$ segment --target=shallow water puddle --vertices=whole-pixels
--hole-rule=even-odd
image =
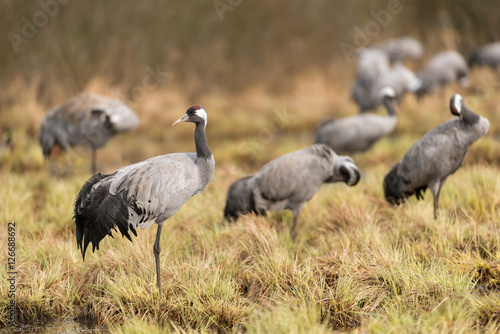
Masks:
[[[31,323],[19,324],[14,327],[10,327],[0,328],[0,334],[13,333],[33,334],[38,333],[63,334],[88,333],[105,334],[109,333],[103,326],[96,326],[92,328],[85,325],[72,319],[59,319],[48,321]]]

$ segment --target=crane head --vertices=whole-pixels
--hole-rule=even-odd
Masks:
[[[458,116],[460,117],[462,113],[462,105],[464,102],[462,98],[459,94],[455,94],[451,97],[450,102],[450,110],[453,115]]]
[[[385,86],[379,90],[379,96],[382,100],[385,97],[392,99],[394,99],[396,96],[396,92],[393,88],[389,86]]]
[[[207,118],[207,113],[201,106],[197,105],[189,108],[184,115],[172,124],[172,126],[183,122],[201,123],[205,123],[204,124],[206,128]]]
[[[343,177],[343,181],[348,185],[350,186],[354,186],[358,183],[360,179],[360,175],[359,171],[354,163],[355,162],[346,162],[340,166],[339,171]]]
[[[360,175],[359,171],[352,158],[347,156],[336,156],[336,162],[334,168],[333,175],[325,182],[328,183],[339,182],[343,182],[350,186],[354,186],[358,183],[360,179]]]

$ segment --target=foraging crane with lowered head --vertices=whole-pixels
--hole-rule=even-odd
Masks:
[[[423,54],[424,50],[422,44],[417,40],[409,36],[405,36],[398,38],[391,38],[383,41],[374,45],[373,48],[380,50],[386,54],[392,63],[407,60],[407,59],[414,60],[421,58]]]
[[[425,67],[421,71],[417,72],[417,77],[421,79],[422,83],[420,87],[414,92],[419,99],[425,95],[436,92],[442,87],[451,82],[457,81],[461,86],[465,87],[469,85],[468,72],[468,66],[466,61],[461,54],[454,50],[450,50],[439,53],[430,58]]]
[[[429,131],[410,148],[401,161],[397,163],[385,177],[383,183],[384,192],[386,200],[393,204],[403,203],[407,197],[414,195],[419,199],[423,199],[423,193],[428,187],[434,196],[434,217],[437,218],[440,191],[447,178],[462,166],[469,147],[477,140],[488,132],[490,122],[486,118],[478,115],[469,109],[460,95],[456,94],[450,98],[450,110],[453,115],[460,118],[450,120]]]
[[[253,176],[240,179],[236,181],[230,186],[224,211],[224,215],[227,220],[237,220],[241,214],[253,212],[259,214],[264,214],[266,210],[275,212],[287,209],[291,210],[294,217],[291,231],[292,239],[296,237],[297,218],[305,202],[309,201],[319,189],[323,183],[344,182],[350,186],[356,185],[361,176],[351,157],[337,155],[327,144],[315,144],[307,148],[286,154],[267,163]]]
[[[327,120],[320,125],[316,133],[316,143],[323,143],[329,145],[335,152],[351,154],[368,150],[377,141],[384,136],[391,134],[395,129],[397,125],[397,117],[394,106],[394,100],[396,96],[396,91],[392,88],[387,86],[381,89],[379,93],[382,97],[382,102],[387,110],[388,116],[382,116],[371,113],[364,113],[340,119]]]
[[[54,151],[58,148],[65,150],[69,147],[82,146],[86,148],[92,152],[92,158],[91,167],[92,173],[96,173],[96,150],[104,146],[114,136],[119,133],[133,131],[139,124],[139,120],[136,113],[119,100],[91,93],[82,93],[71,98],[61,105],[50,110],[42,119],[39,136],[39,141],[45,157],[49,158]]]

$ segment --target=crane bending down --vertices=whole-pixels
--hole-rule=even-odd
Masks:
[[[476,49],[471,55],[469,59],[469,66],[471,67],[479,65],[488,66],[498,73],[500,74],[499,69],[500,71],[500,42],[496,42],[484,45]]]
[[[396,96],[395,90],[391,87],[383,87],[379,93],[388,114],[387,116],[382,116],[370,113],[365,113],[336,120],[328,120],[322,123],[318,128],[316,134],[316,143],[323,143],[329,145],[335,152],[352,154],[356,152],[362,152],[368,150],[377,141],[381,138],[390,134],[395,130],[398,121],[393,102]]]
[[[178,211],[188,199],[202,191],[213,177],[214,173],[215,161],[207,143],[205,132],[207,121],[207,114],[201,106],[193,106],[187,110],[186,114],[176,121],[173,125],[183,122],[190,122],[195,123],[195,136],[196,153],[176,153],[158,156],[144,161],[121,168],[111,174],[105,175],[99,173],[93,176],[84,184],[75,201],[74,216],[76,223],[76,233],[77,245],[81,252],[84,260],[88,243],[92,243],[92,250],[99,249],[99,242],[107,235],[112,236],[111,230],[118,228],[122,235],[126,237],[132,242],[129,231],[137,236],[136,228],[146,229],[156,222],[158,228],[153,249],[156,263],[157,286],[161,295],[160,268],[159,256],[160,252],[160,238],[162,227],[166,220]]]
[[[319,189],[323,183],[344,182],[351,186],[356,185],[360,178],[360,174],[351,157],[337,155],[330,147],[324,144],[315,144],[307,148],[286,154],[264,165],[257,174],[251,177],[245,177],[234,182],[229,188],[224,215],[227,220],[237,220],[239,215],[252,212],[258,214],[265,214],[265,210],[274,211],[279,211],[290,208],[294,217],[291,232],[292,238],[295,239],[296,233],[297,218],[305,202],[309,201]]]
[[[424,95],[436,92],[442,87],[451,82],[457,81],[461,86],[465,87],[469,85],[468,71],[469,72],[467,63],[464,57],[455,50],[441,52],[433,56],[427,63],[424,69],[423,69],[417,73],[417,77],[421,79],[421,85],[415,92],[417,98],[421,99]]]
[[[460,118],[447,121],[427,133],[411,147],[400,162],[394,166],[384,179],[383,185],[386,200],[393,204],[399,204],[404,202],[406,197],[414,195],[419,199],[424,198],[422,193],[428,187],[433,194],[434,202],[434,218],[437,218],[437,214],[440,190],[447,178],[462,166],[469,147],[477,140],[488,132],[490,122],[485,118],[476,114],[468,108],[460,95],[456,94],[450,98],[450,112]]]
[[[401,62],[408,59],[409,60],[414,59],[412,60],[420,59],[424,52],[422,44],[417,40],[409,36],[404,36],[404,37],[388,39],[374,45],[374,48],[380,50],[386,54],[389,58],[392,63],[397,62]]]
[[[73,147],[78,146],[85,146],[92,151],[92,160],[91,167],[92,173],[96,173],[96,150],[104,146],[115,135],[122,132],[126,132],[134,130],[139,124],[139,120],[136,114],[122,102],[118,100],[91,93],[83,93],[73,97],[61,105],[50,110],[42,119],[39,136],[39,142],[42,147],[43,153],[46,158],[50,157],[56,147],[66,150],[69,146]]]

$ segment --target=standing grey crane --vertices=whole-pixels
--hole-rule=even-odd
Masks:
[[[422,85],[416,92],[417,97],[421,98],[423,95],[436,92],[440,88],[451,82],[458,81],[460,85],[465,86],[469,85],[468,76],[468,66],[466,61],[462,55],[456,51],[452,50],[438,53],[429,60],[424,69],[418,72],[417,75],[422,81]]]
[[[476,65],[483,66],[488,66],[494,70],[498,72],[500,69],[500,42],[496,42],[494,43],[490,43],[480,47],[473,51],[469,59],[469,65],[471,68]]]
[[[374,48],[382,51],[388,56],[391,62],[395,62],[407,60],[415,60],[421,58],[423,54],[423,47],[421,43],[415,39],[406,35],[405,37],[395,38],[388,39],[379,43],[373,46]]]
[[[390,67],[389,59],[385,53],[379,50],[367,48],[363,48],[356,51],[357,58],[357,79],[364,83],[371,83],[376,81],[378,77],[388,72]]]
[[[307,148],[286,154],[267,163],[253,176],[240,179],[232,184],[228,192],[224,215],[227,220],[237,220],[239,215],[251,212],[262,214],[267,210],[275,212],[287,209],[291,210],[294,217],[291,231],[292,239],[296,237],[297,218],[305,202],[309,201],[319,189],[323,183],[344,182],[351,186],[356,185],[360,178],[360,174],[351,157],[337,155],[330,147],[324,144],[315,144]]]
[[[71,98],[61,105],[52,109],[46,114],[42,120],[39,136],[39,141],[43,151],[44,156],[47,158],[59,148],[66,150],[68,147],[83,146],[92,151],[92,160],[91,167],[92,173],[96,173],[96,150],[102,147],[115,135],[121,132],[126,132],[134,130],[139,124],[139,120],[136,114],[122,102],[118,100],[91,93],[82,93]]]
[[[335,152],[351,154],[365,151],[371,147],[374,143],[384,136],[391,134],[395,129],[397,125],[397,116],[395,112],[393,103],[396,96],[395,90],[390,87],[383,87],[379,93],[382,97],[382,101],[389,115],[384,116],[368,113],[360,114],[336,120],[330,120],[322,123],[319,127],[316,134],[316,143],[323,143],[329,145]]]
[[[460,118],[447,121],[427,133],[411,147],[400,162],[394,166],[384,179],[383,185],[386,200],[393,204],[399,204],[404,202],[406,197],[414,195],[419,199],[423,199],[423,193],[428,186],[433,195],[434,201],[434,217],[437,218],[437,214],[440,190],[447,178],[462,166],[469,147],[477,140],[488,132],[490,122],[485,118],[476,114],[468,108],[460,95],[456,94],[450,98],[450,112]]]
[[[356,80],[351,89],[351,97],[359,107],[361,113],[362,112],[374,109],[380,104],[377,100],[371,98],[371,94],[375,89],[377,81],[382,76],[388,73],[390,69],[388,56],[384,52],[374,49],[359,49],[357,52],[357,67]]]
[[[99,249],[99,242],[107,235],[112,236],[111,230],[118,228],[122,235],[126,237],[131,241],[129,230],[137,236],[136,230],[139,226],[142,230],[149,227],[155,222],[158,226],[155,243],[153,248],[156,264],[157,286],[161,294],[160,271],[160,238],[162,227],[166,220],[177,212],[189,198],[201,192],[213,177],[214,173],[215,161],[207,143],[205,132],[207,121],[207,114],[201,106],[193,106],[187,110],[186,114],[176,121],[173,125],[183,122],[191,122],[196,124],[194,135],[196,148],[196,153],[176,153],[159,156],[121,168],[113,173],[105,175],[101,173],[95,174],[82,187],[75,201],[74,216],[76,223],[76,233],[77,245],[81,252],[84,260],[88,243],[92,242],[93,250]]]

